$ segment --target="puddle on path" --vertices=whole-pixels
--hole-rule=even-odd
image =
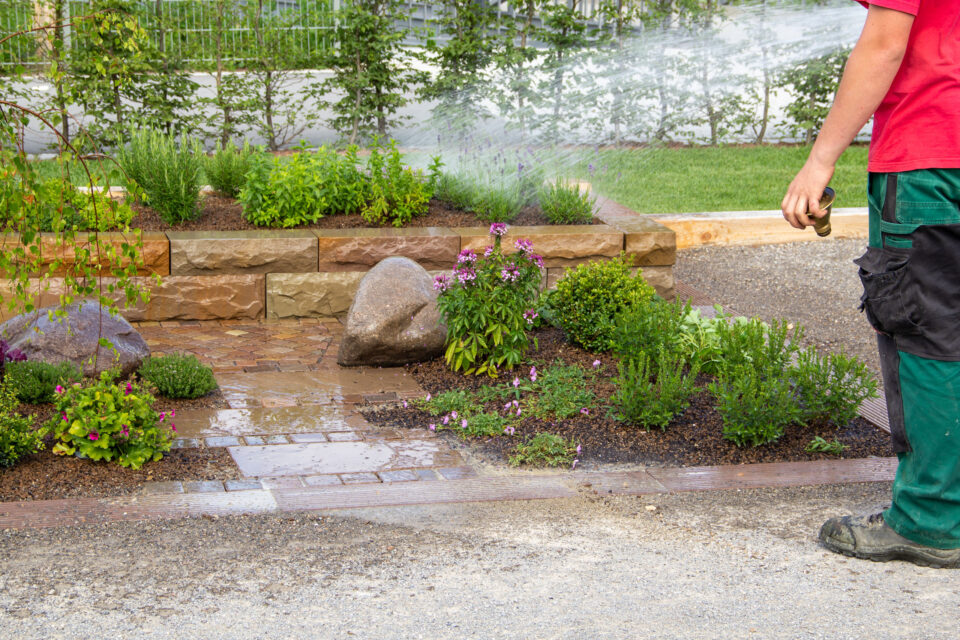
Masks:
[[[205,410],[185,410],[178,412],[176,420],[179,438],[200,438],[214,436],[234,436],[271,435],[344,431],[368,425],[361,417],[354,415],[346,416],[341,404],[327,404],[300,407]]]
[[[220,373],[215,376],[230,407],[238,409],[263,406],[304,405],[326,404],[343,401],[344,396],[352,394],[372,394],[384,392],[416,392],[420,388],[412,377],[404,374],[404,370],[399,368],[380,369],[354,369],[296,372]]]

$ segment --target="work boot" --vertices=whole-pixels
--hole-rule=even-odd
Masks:
[[[918,544],[901,536],[886,524],[881,513],[867,516],[847,516],[831,519],[825,522],[820,531],[819,538],[823,545],[832,551],[848,556],[878,561],[905,560],[918,565],[939,568],[960,566],[960,549],[939,549]]]

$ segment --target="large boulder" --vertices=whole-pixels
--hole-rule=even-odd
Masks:
[[[105,370],[120,365],[123,377],[133,373],[150,354],[149,347],[137,331],[122,317],[112,315],[96,301],[86,300],[63,308],[67,317],[49,319],[47,311],[56,311],[57,306],[48,307],[12,318],[0,326],[0,335],[13,347],[19,349],[31,360],[58,363],[64,361],[72,361],[83,369],[85,375],[94,376]],[[98,344],[101,337],[107,339],[115,348],[116,352]]]
[[[367,365],[398,365],[430,359],[442,353],[447,333],[436,306],[437,295],[431,278],[424,268],[412,260],[402,257],[390,257],[379,262],[362,280],[348,313],[337,362],[344,366]]]

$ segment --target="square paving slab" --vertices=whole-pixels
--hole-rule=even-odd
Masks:
[[[300,407],[236,409],[208,410],[183,410],[177,413],[176,422],[179,435],[184,438],[200,438],[214,436],[267,436],[285,434],[301,434],[337,431],[347,431],[368,425],[358,416],[346,416],[342,406],[329,404]]]
[[[437,440],[426,441],[386,442],[340,442],[230,447],[229,451],[243,474],[250,477],[304,476],[324,474],[372,473],[403,468],[436,466],[448,464],[452,456],[460,457],[454,452],[443,450]]]

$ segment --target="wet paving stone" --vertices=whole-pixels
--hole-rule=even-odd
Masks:
[[[206,446],[214,448],[219,447],[228,447],[241,445],[239,438],[231,436],[218,436],[216,437],[209,437],[204,440]]]
[[[220,481],[214,481],[191,481],[183,483],[184,491],[187,493],[207,493],[224,492],[224,484]]]
[[[210,410],[206,409],[184,410],[177,413],[177,424],[179,433],[188,438],[220,436],[264,436],[303,433],[319,433],[325,431],[346,431],[369,426],[361,416],[352,412],[349,407],[334,405],[315,405],[306,407],[231,409]]]
[[[385,471],[378,474],[383,482],[402,482],[415,481],[419,480],[419,476],[414,470],[399,470],[397,471]]]
[[[355,432],[331,432],[326,434],[327,438],[330,442],[350,442],[363,440],[362,439],[361,435]]]
[[[199,447],[201,443],[199,439],[195,438],[178,438],[173,440],[171,447],[173,449],[196,448]]]
[[[350,473],[348,474],[340,474],[340,477],[344,484],[356,484],[377,483],[381,482],[376,473]]]
[[[401,368],[360,368],[356,369],[321,369],[303,372],[266,371],[254,373],[218,373],[216,377],[230,408],[249,408],[266,405],[277,406],[285,401],[299,405],[327,404],[333,402],[341,402],[350,398],[362,398],[364,394],[391,396],[395,400],[398,393],[415,393],[421,391],[416,381]]]
[[[260,479],[261,486],[265,489],[285,489],[302,487],[303,485],[299,477],[268,477]]]
[[[166,494],[177,493],[184,493],[184,488],[183,483],[179,481],[164,481],[162,482],[147,482],[140,488],[139,493],[146,495]]]
[[[229,447],[229,451],[243,474],[250,477],[269,477],[332,474],[389,471],[406,468],[418,468],[442,465],[451,466],[448,462],[455,459],[460,460],[459,454],[443,449],[437,440],[418,441],[348,442],[310,443],[284,445],[240,446]]]
[[[263,488],[261,482],[256,479],[231,479],[224,482],[225,490],[229,492],[234,491],[258,490]]]
[[[446,480],[456,480],[477,477],[477,472],[472,467],[464,466],[448,468],[440,468],[435,470]]]
[[[344,484],[337,475],[316,475],[314,476],[309,476],[303,477],[304,484],[308,486],[336,486]]]
[[[293,434],[288,437],[294,443],[304,443],[327,442],[328,440],[326,436],[322,433],[308,433],[304,434]]]

